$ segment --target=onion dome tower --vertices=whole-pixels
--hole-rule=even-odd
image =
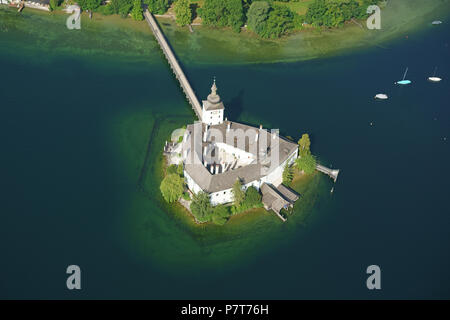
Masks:
[[[202,113],[202,119],[203,123],[210,125],[215,125],[223,123],[224,111],[224,105],[220,97],[217,93],[216,79],[214,78],[213,84],[211,88],[211,93],[208,95],[207,100],[203,100]]]

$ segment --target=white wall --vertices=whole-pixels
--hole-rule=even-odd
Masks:
[[[232,189],[228,189],[210,194],[211,202],[214,206],[221,204],[229,203],[234,201],[234,197],[232,191]],[[250,186],[254,186],[258,191],[263,183],[259,180],[256,180],[244,185],[243,186],[242,190],[247,190]]]
[[[240,149],[228,144],[220,142],[215,143],[215,145],[219,148],[223,150],[227,153],[229,154],[233,154],[239,159],[246,160],[250,162],[254,160],[255,159],[254,155],[241,149]]]
[[[210,194],[211,204],[215,206],[221,204],[223,204],[228,203],[233,201],[233,196],[232,189],[228,189],[218,192],[217,192]]]
[[[278,186],[282,180],[282,175],[284,168],[288,162],[290,166],[294,162],[298,155],[298,150],[297,150],[273,171],[269,175],[264,177],[260,180],[255,180],[243,186],[243,190],[245,190],[249,187],[253,185],[258,191],[263,183],[271,183]],[[210,194],[211,203],[215,206],[221,204],[229,203],[233,201],[233,196],[232,189],[227,189],[216,192]],[[187,173],[185,170],[184,173],[188,187],[193,193],[197,193],[203,191]]]
[[[202,191],[203,191],[197,184],[189,175],[184,169],[184,173],[185,179],[189,189],[194,193],[196,194]]]
[[[208,111],[203,108],[202,115],[202,122],[207,124],[210,125],[214,125],[221,124],[223,121],[224,110],[223,109],[215,110],[210,110]]]

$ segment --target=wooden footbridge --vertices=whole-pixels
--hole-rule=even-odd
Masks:
[[[319,164],[316,165],[316,170],[317,170],[323,173],[328,175],[336,182],[339,173],[339,169],[331,169],[323,166]]]
[[[188,80],[178,62],[177,59],[168,43],[163,34],[153,15],[146,9],[144,12],[144,16],[148,24],[159,44],[173,72],[193,109],[197,116],[200,121],[202,120],[202,108]]]

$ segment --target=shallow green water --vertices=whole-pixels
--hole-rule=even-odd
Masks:
[[[300,34],[276,44],[248,38],[245,48],[227,44],[239,38],[225,32],[223,44],[213,39],[215,31],[198,30],[192,35],[163,24],[200,98],[207,96],[213,75],[217,77],[228,118],[280,129],[283,134],[297,137],[308,131],[313,139],[313,150],[322,163],[342,169],[334,194],[329,194],[333,182],[319,173],[298,186],[306,197],[298,202],[294,216],[285,225],[269,213],[257,212],[236,218],[226,227],[195,227],[181,210],[168,210],[159,195],[160,151],[170,131],[192,120],[192,112],[147,29],[138,23],[129,27],[122,20],[84,21],[82,32],[61,29],[65,16],[26,13],[19,15],[0,8],[0,69],[2,73],[0,130],[4,142],[0,163],[3,169],[0,235],[1,265],[0,298],[414,298],[449,297],[450,208],[447,200],[449,173],[439,169],[449,163],[449,138],[448,81],[433,85],[424,81],[438,64],[440,76],[448,79],[448,25],[430,28],[428,10],[440,1],[431,1],[419,18],[420,6],[403,5],[412,14],[417,26],[403,18],[375,46],[338,56],[293,63],[255,64],[259,61],[311,59],[317,50],[293,51]],[[65,289],[65,268],[70,264],[79,264],[83,273],[83,290],[76,294]],[[382,267],[383,291],[374,294],[365,288],[365,268],[372,263]],[[408,65],[412,87],[396,87],[391,84],[400,78]],[[150,160],[143,179],[144,193],[137,186],[150,140]],[[377,92],[387,92],[391,98],[383,104],[372,99]],[[332,54],[325,37],[319,51],[326,55]],[[431,16],[446,21],[447,14],[441,10]],[[277,50],[261,51],[273,45]]]

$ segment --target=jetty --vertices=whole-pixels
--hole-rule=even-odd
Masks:
[[[174,74],[185,94],[195,113],[200,121],[202,120],[202,107],[190,84],[181,67],[179,64],[177,59],[154,17],[150,12],[146,9],[144,13],[144,17],[153,33],[165,56]]]
[[[329,176],[336,182],[339,173],[339,169],[331,169],[326,167],[319,164],[316,165],[316,170],[318,170],[318,171],[328,175]]]

